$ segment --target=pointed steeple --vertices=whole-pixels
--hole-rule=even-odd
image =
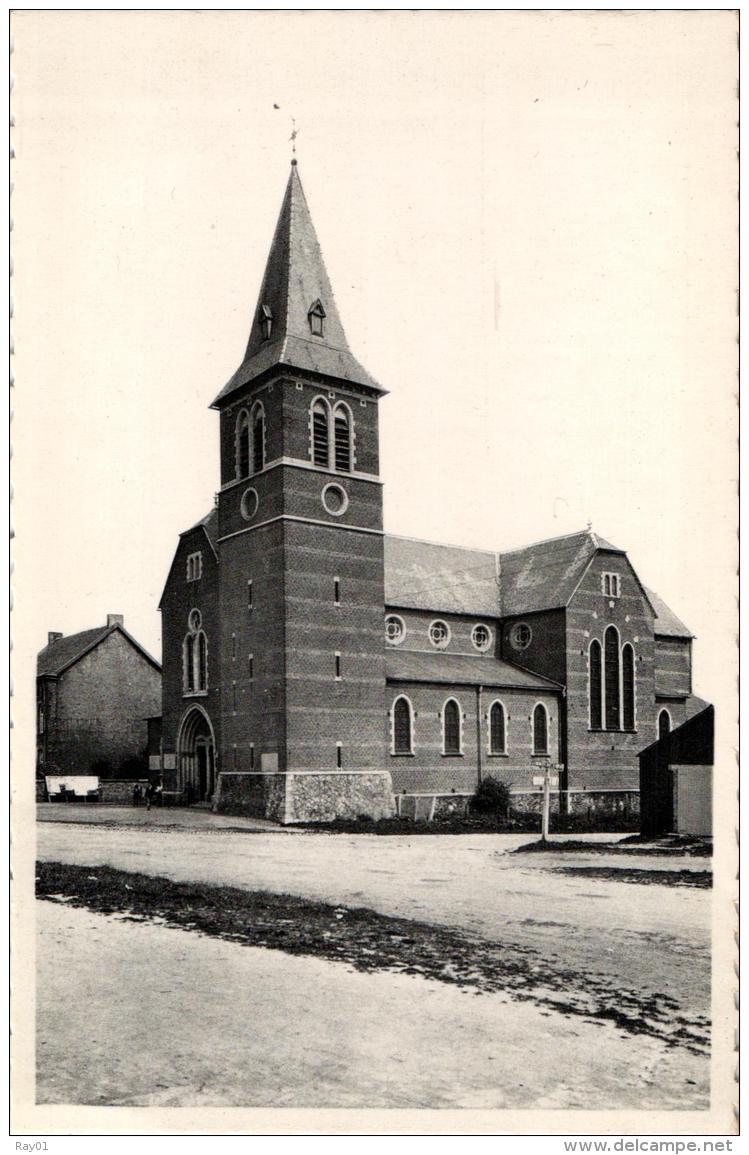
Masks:
[[[283,365],[324,375],[384,392],[350,352],[301,183],[296,162],[292,160],[291,171],[267,262],[246,351],[241,365],[213,403],[214,408],[237,389],[274,367]]]

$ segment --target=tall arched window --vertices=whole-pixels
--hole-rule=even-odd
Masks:
[[[347,472],[351,470],[351,443],[352,439],[351,432],[351,418],[347,407],[341,404],[336,407],[334,414],[334,446],[335,466],[336,470]]]
[[[394,702],[392,712],[393,738],[393,753],[398,754],[411,754],[413,749],[412,716],[410,701],[405,697],[400,695]]]
[[[534,709],[533,716],[533,755],[545,755],[549,753],[548,732],[548,715],[545,707],[542,703],[538,703]]]
[[[619,730],[621,725],[620,718],[620,669],[619,634],[615,626],[609,626],[605,632],[604,645],[605,669],[605,725],[607,730]]]
[[[202,619],[200,611],[192,608],[188,616],[188,632],[183,641],[183,693],[195,693],[208,690],[207,660],[207,638],[201,627]]]
[[[454,699],[448,699],[445,703],[443,710],[443,753],[448,754],[461,754],[461,722],[460,707]]]
[[[251,412],[252,448],[252,468],[254,473],[261,471],[265,465],[265,413],[261,402],[256,402]]]
[[[506,750],[506,725],[504,705],[500,702],[495,700],[490,709],[489,718],[489,754],[504,754]]]
[[[325,400],[319,399],[314,402],[312,409],[312,459],[314,464],[325,468],[329,468],[329,410]]]
[[[660,712],[658,719],[658,738],[661,739],[668,736],[671,730],[671,718],[668,710],[664,709]]]
[[[197,633],[197,649],[196,690],[206,690],[208,685],[207,670],[207,641],[205,633],[202,630]]]
[[[589,716],[591,729],[602,729],[602,683],[601,679],[602,663],[601,645],[597,640],[593,640],[590,645],[589,654],[589,701],[590,709]]]
[[[635,666],[634,651],[631,644],[625,644],[622,650],[622,701],[623,729],[628,730],[635,730]]]
[[[189,633],[185,638],[183,644],[183,687],[186,692],[194,691],[195,687],[195,674],[194,651],[195,634]]]
[[[236,475],[238,479],[249,476],[250,470],[250,422],[246,410],[241,410],[237,418],[235,436]]]

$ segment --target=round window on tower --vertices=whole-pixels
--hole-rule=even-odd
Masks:
[[[241,499],[240,508],[241,516],[246,520],[251,520],[257,512],[259,505],[259,497],[255,488],[248,488],[243,494]]]
[[[490,647],[492,639],[492,634],[490,628],[483,624],[477,624],[472,631],[471,637],[472,643],[477,650],[484,652]]]
[[[388,615],[385,620],[385,632],[387,642],[392,645],[398,645],[404,640],[406,633],[406,627],[402,618],[397,615]]]
[[[450,638],[450,630],[446,622],[440,620],[436,620],[431,623],[429,627],[429,638],[432,644],[438,648],[444,648],[449,644]]]
[[[188,625],[191,631],[196,631],[200,629],[202,622],[201,612],[197,609],[190,610],[190,613],[188,619]]]
[[[347,493],[340,485],[334,484],[329,484],[322,490],[322,503],[326,511],[333,516],[340,516],[345,513],[348,506],[349,501]]]
[[[530,626],[523,622],[514,624],[510,632],[510,642],[513,648],[518,651],[524,650],[530,645],[532,638],[532,632]]]

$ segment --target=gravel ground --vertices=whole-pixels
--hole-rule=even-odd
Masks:
[[[652,1038],[623,1034],[612,1024],[573,1018],[496,993],[484,994],[414,975],[356,971],[344,964],[253,947],[151,923],[122,921],[116,917],[45,901],[37,903],[39,929],[37,1023],[39,1050],[37,1102],[151,1106],[205,1106],[475,1108],[698,1109],[707,1107],[706,1060]]]

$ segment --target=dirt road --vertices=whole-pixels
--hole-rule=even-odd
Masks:
[[[708,1058],[657,1038],[627,1034],[612,1024],[517,1001],[510,990],[470,991],[418,974],[356,973],[345,963],[207,938],[193,930],[118,921],[118,917],[44,903],[40,919],[40,1085],[48,1101],[296,1105],[347,1105],[705,1107],[708,1088]],[[505,958],[540,959],[539,978],[569,976],[571,998],[592,990],[620,992],[622,1007],[655,1000],[692,1024],[709,1016],[709,890],[663,884],[670,872],[704,871],[706,861],[632,856],[512,854],[528,836],[383,837],[302,833],[251,833],[214,826],[207,815],[196,828],[38,824],[38,853],[40,860],[113,868],[180,881],[292,895],[413,920],[501,946]],[[644,871],[641,883],[600,876],[609,870]]]

